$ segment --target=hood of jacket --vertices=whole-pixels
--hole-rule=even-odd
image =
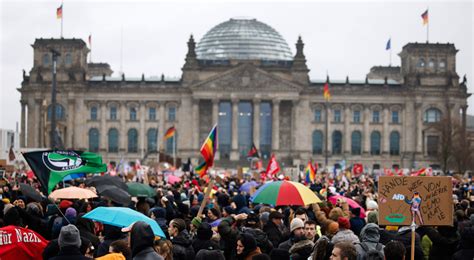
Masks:
[[[364,226],[362,230],[361,229],[360,238],[361,242],[369,242],[378,243],[380,239],[379,228],[377,224],[373,223],[369,223],[365,226]]]
[[[150,225],[142,221],[137,221],[133,226],[131,230],[130,239],[130,246],[132,250],[132,258],[143,250],[148,247],[153,247],[154,237],[154,235]]]
[[[312,254],[311,253],[313,250],[314,243],[310,240],[306,239],[302,240],[301,240],[291,246],[290,251],[289,249],[290,254],[292,254],[300,252],[304,255],[308,254]]]

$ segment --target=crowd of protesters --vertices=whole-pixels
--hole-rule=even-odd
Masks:
[[[52,201],[45,198],[41,201],[35,201],[23,195],[17,183],[27,183],[36,188],[39,184],[24,174],[5,175],[6,181],[0,191],[0,227],[11,225],[27,227],[50,241],[42,254],[43,259],[159,259],[172,260],[211,259],[215,260],[226,259],[263,259],[306,259],[345,259],[349,260],[374,259],[410,259],[411,245],[411,230],[407,227],[382,226],[378,224],[379,215],[376,189],[377,183],[370,177],[349,179],[349,183],[332,182],[330,187],[325,186],[328,181],[323,178],[310,186],[313,191],[322,194],[323,198],[338,194],[356,201],[365,209],[366,217],[360,218],[360,208],[351,208],[344,199],[339,199],[335,205],[327,202],[305,206],[285,206],[253,205],[250,201],[250,194],[239,190],[245,179],[250,180],[250,175],[243,178],[226,176],[215,183],[214,190],[201,215],[197,215],[204,196],[205,180],[184,174],[182,181],[170,186],[161,173],[148,175],[148,183],[156,192],[156,196],[151,198],[138,198],[128,205],[122,205],[101,197],[87,201],[83,200],[70,200]],[[455,214],[453,226],[421,227],[416,228],[415,260],[457,259],[474,259],[474,205],[471,195],[472,179],[468,178],[460,178],[454,184],[453,197]],[[157,239],[149,225],[144,222],[137,222],[126,229],[87,220],[83,215],[100,206],[121,206],[131,208],[155,220],[166,235],[166,239]],[[83,178],[59,184],[85,187]],[[132,181],[126,176],[121,176],[124,182]]]

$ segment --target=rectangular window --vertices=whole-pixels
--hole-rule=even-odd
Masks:
[[[168,121],[173,122],[176,120],[176,107],[169,107],[168,110]]]
[[[341,110],[334,110],[334,122],[338,123],[341,122]]]
[[[399,112],[397,111],[392,111],[392,123],[399,123]]]
[[[110,120],[117,120],[117,108],[115,107],[111,107],[110,110]]]
[[[427,152],[428,156],[437,156],[438,154],[439,137],[437,136],[427,136]]]
[[[90,116],[91,120],[96,121],[97,119],[97,107],[92,107],[90,112]]]
[[[375,123],[379,123],[380,121],[380,112],[378,111],[373,111],[373,115],[372,122]]]
[[[360,111],[354,111],[353,114],[353,122],[356,123],[360,123],[360,115],[361,115]]]
[[[315,110],[314,113],[314,121],[317,122],[322,122],[322,115],[321,110],[317,109],[319,110]]]
[[[130,120],[132,121],[136,121],[137,119],[137,112],[136,108],[130,108]]]
[[[154,121],[156,120],[156,108],[149,108],[149,120]]]

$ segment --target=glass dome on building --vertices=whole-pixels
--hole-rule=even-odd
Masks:
[[[287,43],[277,31],[268,25],[254,19],[233,18],[228,21],[222,23],[214,27],[205,34],[198,44],[196,50],[197,58],[201,60],[225,60],[229,59],[246,60],[277,60],[286,61],[293,60],[293,56]]]

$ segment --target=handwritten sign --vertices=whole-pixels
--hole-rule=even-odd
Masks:
[[[432,226],[449,225],[453,225],[453,215],[452,184],[451,177],[410,177],[388,176],[381,176],[379,179],[378,191],[379,199],[379,225],[408,226],[414,221],[418,225]]]

